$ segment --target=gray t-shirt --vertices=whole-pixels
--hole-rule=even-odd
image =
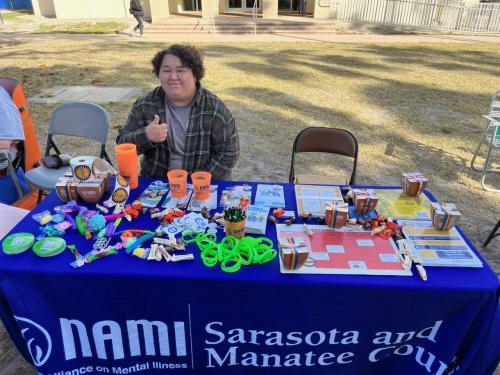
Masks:
[[[186,135],[191,109],[193,105],[192,101],[188,106],[182,107],[177,107],[166,98],[165,102],[166,116],[166,122],[168,125],[168,140],[170,155],[168,170],[176,169],[182,169],[186,142]]]

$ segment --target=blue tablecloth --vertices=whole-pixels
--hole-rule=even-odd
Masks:
[[[50,258],[42,259],[29,252],[13,256],[0,254],[0,312],[6,328],[20,352],[44,374],[137,373],[249,374],[443,374],[458,366],[457,374],[492,374],[500,355],[499,308],[499,285],[497,277],[480,255],[485,268],[427,268],[429,280],[424,283],[419,277],[332,275],[306,275],[280,274],[278,258],[268,264],[249,266],[234,274],[227,274],[217,268],[204,268],[193,245],[187,251],[195,253],[196,261],[178,263],[150,262],[122,253],[102,259],[75,271],[69,264],[74,259],[69,252]],[[92,244],[76,233],[70,233],[64,237],[68,244],[74,243],[83,254],[89,250]],[[148,214],[131,223],[123,222],[119,228],[155,228]],[[38,224],[29,216],[13,230],[38,233]],[[36,212],[61,204],[56,195],[52,194],[37,207]],[[295,209],[293,186],[285,184],[287,209]],[[132,192],[132,200],[152,181],[141,180],[139,188]],[[268,225],[267,236],[276,239],[275,226]],[[235,183],[219,184],[219,198],[223,186]]]

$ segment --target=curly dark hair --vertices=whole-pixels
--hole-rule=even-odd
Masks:
[[[152,72],[158,77],[159,77],[160,68],[165,55],[170,54],[176,56],[181,60],[182,64],[191,69],[196,80],[196,85],[199,89],[201,80],[204,76],[205,70],[203,64],[203,58],[201,52],[194,46],[187,44],[173,44],[169,48],[158,51],[151,61],[153,68]]]

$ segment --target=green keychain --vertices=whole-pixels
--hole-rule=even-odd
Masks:
[[[48,237],[36,242],[33,246],[33,252],[37,255],[41,257],[49,257],[57,255],[61,253],[65,250],[66,246],[65,240],[59,237]]]
[[[35,237],[30,233],[20,232],[22,233],[15,233],[10,235],[3,240],[2,245],[3,252],[10,255],[14,254],[18,254],[30,249],[33,245],[35,241]]]

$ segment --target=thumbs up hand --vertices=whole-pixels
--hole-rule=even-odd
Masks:
[[[165,123],[161,123],[158,115],[155,115],[153,121],[146,127],[145,132],[148,139],[152,142],[156,143],[160,143],[164,142],[167,137],[168,131],[168,125]]]

